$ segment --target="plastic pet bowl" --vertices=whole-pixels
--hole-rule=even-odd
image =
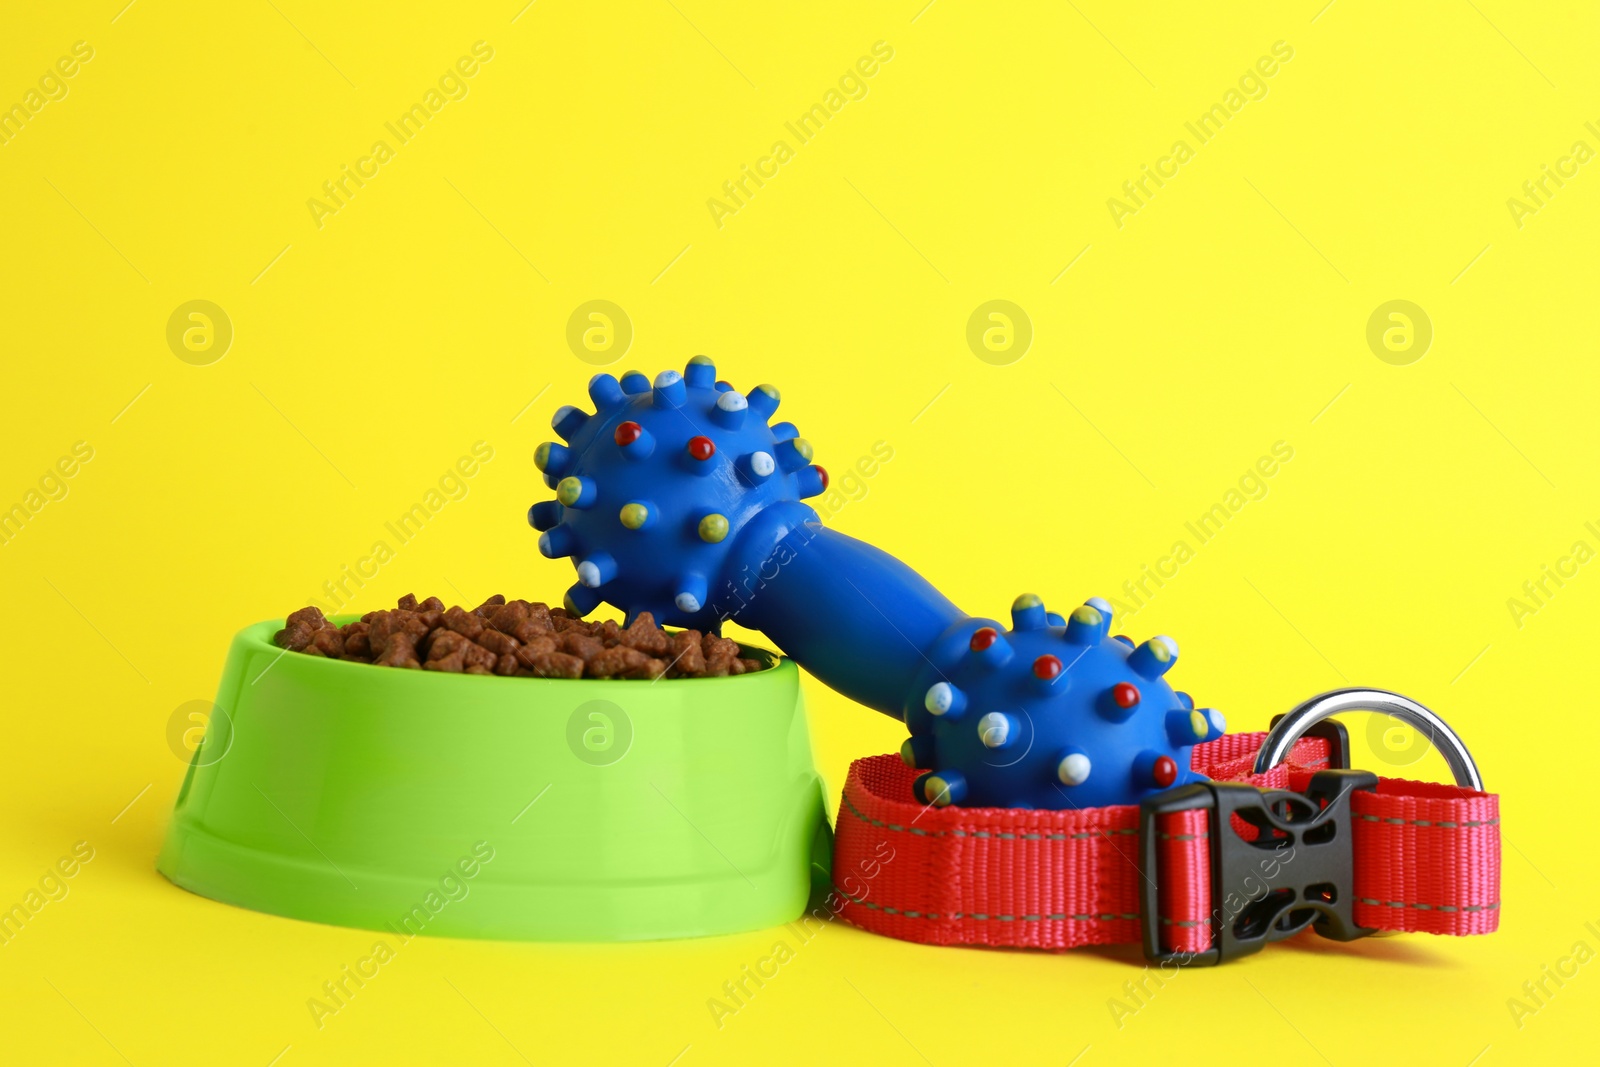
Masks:
[[[234,637],[210,724],[183,783],[157,868],[176,885],[222,902],[299,919],[412,934],[555,941],[619,941],[723,934],[777,925],[799,916],[808,901],[814,856],[824,864],[830,849],[821,782],[813,766],[796,665],[760,648],[743,651],[771,666],[741,677],[644,680],[502,678],[386,668],[285,652],[271,641],[282,622],[268,620]]]

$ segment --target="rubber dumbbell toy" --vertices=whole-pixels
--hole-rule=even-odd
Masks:
[[[1064,618],[1047,612],[1037,597],[1023,596],[1013,605],[1011,629],[964,613],[906,564],[871,545],[827,529],[804,499],[826,491],[828,476],[792,423],[771,423],[781,397],[769,384],[741,394],[717,378],[712,361],[696,355],[682,373],[596,375],[588,385],[595,413],[562,406],[551,422],[562,443],[540,444],[535,460],[556,497],[528,510],[545,557],[574,559],[579,579],[564,598],[567,609],[583,616],[604,600],[632,617],[649,610],[659,622],[717,632],[725,619],[762,632],[787,655],[844,696],[904,721],[912,732],[901,753],[913,767],[930,768],[915,784],[919,800],[938,805],[1064,808],[1129,803],[1196,778],[1188,766],[1191,746],[1222,734],[1223,718],[1173,691],[1162,678],[1178,657],[1176,644],[1163,636],[1138,645],[1110,635],[1111,609],[1094,599]]]
[[[900,754],[909,767],[935,768],[915,781],[919,799],[938,805],[1062,808],[1134,803],[1146,795],[1200,779],[1190,768],[1190,749],[1225,733],[1226,721],[1216,709],[1197,709],[1188,694],[1172,690],[1163,677],[1179,658],[1172,638],[1160,635],[1136,646],[1128,637],[1108,635],[1113,613],[1108,602],[1094,597],[1065,618],[1047,613],[1039,597],[1026,593],[1014,601],[1009,632],[986,620],[956,628],[932,648],[921,680],[928,684],[907,701],[904,717],[911,733]]]

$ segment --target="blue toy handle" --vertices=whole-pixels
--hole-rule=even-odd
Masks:
[[[741,625],[761,631],[785,653],[828,686],[861,704],[902,720],[906,702],[940,637],[968,616],[905,563],[878,548],[822,526],[814,517],[787,530],[736,602],[728,605],[731,617]]]

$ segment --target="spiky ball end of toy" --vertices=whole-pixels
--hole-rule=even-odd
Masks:
[[[574,559],[579,582],[567,592],[566,608],[584,615],[604,600],[632,616],[647,609],[661,622],[713,630],[721,620],[711,604],[717,592],[739,577],[728,573],[730,554],[741,530],[759,513],[776,504],[821,494],[827,475],[811,463],[812,449],[791,423],[768,424],[781,399],[776,388],[762,384],[744,395],[718,379],[711,360],[696,355],[682,374],[668,369],[651,381],[638,372],[596,375],[588,385],[595,413],[563,406],[551,421],[562,441],[540,444],[534,459],[557,499],[533,505],[528,516],[545,557]]]
[[[1222,736],[1227,724],[1215,709],[1196,709],[1188,695],[1172,690],[1162,678],[1177,660],[1177,645],[1170,637],[1156,637],[1136,646],[1125,638],[1108,636],[1113,612],[1106,601],[1095,597],[1064,618],[1047,612],[1038,597],[1027,593],[1013,603],[1011,631],[984,620],[971,620],[953,630],[932,656],[938,670],[927,672],[927,686],[907,700],[905,719],[912,734],[900,752],[908,766],[932,769],[914,782],[915,800],[935,806],[1062,808],[1133,804],[1152,794],[1201,778],[1190,769],[1190,751],[1196,743]]]

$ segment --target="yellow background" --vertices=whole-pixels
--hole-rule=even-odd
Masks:
[[[1519,227],[1505,203],[1600,124],[1593,10],[1477,0],[1180,6],[865,2],[777,7],[675,0],[378,6],[105,2],[11,7],[0,33],[0,102],[19,101],[79,39],[95,54],[0,152],[5,405],[0,431],[0,504],[18,503],[78,440],[95,454],[1,551],[6,666],[0,903],[9,906],[80,839],[96,856],[0,953],[0,1046],[8,1063],[623,1062],[1131,1062],[1135,1060],[1492,1063],[1590,1055],[1600,969],[1584,969],[1518,1029],[1506,1004],[1600,920],[1594,840],[1592,664],[1600,575],[1584,568],[1518,627],[1506,603],[1600,521],[1595,455],[1594,262],[1600,164],[1587,164]],[[1396,688],[1436,708],[1461,729],[1505,804],[1504,920],[1495,937],[1280,945],[1235,966],[1186,973],[1118,1029],[1106,1004],[1139,969],[1133,949],[1061,956],[931,949],[831,927],[719,1031],[705,1001],[772,946],[774,933],[620,947],[417,941],[319,1031],[305,1001],[371,946],[372,934],[255,915],[179,892],[152,869],[184,765],[167,741],[175,709],[211,695],[231,633],[315,597],[480,438],[496,456],[359,595],[359,611],[409,591],[474,602],[493,592],[558,599],[572,572],[537,555],[522,511],[545,494],[530,460],[556,406],[581,400],[592,367],[567,350],[567,316],[592,298],[617,302],[634,323],[631,365],[653,373],[703,351],[742,389],[769,380],[835,477],[882,440],[895,455],[831,523],[904,557],[971,612],[998,615],[1025,589],[1062,609],[1139,577],[1278,440],[1295,456],[1131,621],[1133,635],[1175,634],[1185,655],[1172,680],[1249,730],[1307,695],[1348,682]],[[895,51],[866,87],[719,229],[705,204],[881,39]],[[495,56],[320,229],[306,205],[480,39]],[[835,796],[850,758],[896,749],[902,728],[808,682],[818,762]],[[224,359],[193,367],[167,347],[168,316],[194,298],[225,308],[236,335]],[[1019,362],[991,366],[967,348],[967,317],[991,298],[1025,308],[1035,337]],[[1368,316],[1395,298],[1425,308],[1435,337],[1421,361],[1390,366],[1366,345]],[[1295,54],[1208,145],[1184,130],[1281,39]],[[1120,229],[1105,202],[1182,137],[1196,156]],[[1408,739],[1379,728],[1364,763],[1390,773],[1439,776],[1436,756],[1402,767]]]

